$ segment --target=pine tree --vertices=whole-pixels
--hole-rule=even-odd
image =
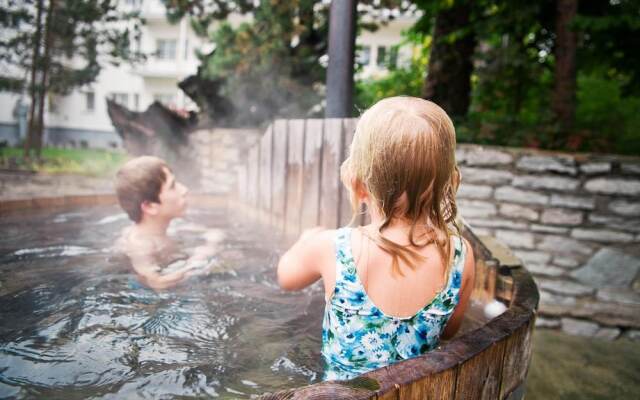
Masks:
[[[31,100],[27,138],[24,145],[24,154],[27,159],[35,152],[36,157],[40,157],[44,127],[45,101],[50,94],[64,95],[70,93],[73,89],[94,82],[105,63],[117,64],[123,61],[134,61],[142,59],[143,55],[137,50],[132,49],[132,44],[139,35],[142,21],[135,11],[123,9],[118,0],[40,0],[14,1],[10,0],[0,3],[0,27],[4,30],[0,42],[0,63],[3,67],[0,73],[0,90],[19,92],[27,91]]]

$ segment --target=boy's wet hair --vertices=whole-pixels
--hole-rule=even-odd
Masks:
[[[344,184],[350,191],[355,220],[360,206],[354,192],[358,187],[367,192],[372,201],[372,205],[383,216],[383,222],[371,238],[381,249],[393,256],[393,271],[402,274],[399,267],[400,260],[411,268],[424,257],[410,247],[398,244],[384,237],[381,232],[396,218],[405,219],[411,226],[409,237],[411,246],[420,248],[432,243],[437,246],[447,266],[445,278],[449,276],[451,249],[450,235],[461,232],[455,222],[457,211],[455,197],[460,181],[460,174],[455,161],[456,138],[453,123],[444,110],[434,103],[420,98],[402,96],[383,99],[364,112],[357,125],[349,156],[341,166],[341,176]],[[417,239],[414,234],[417,227],[426,228],[427,235]]]
[[[128,215],[131,220],[137,223],[141,221],[142,217],[142,213],[141,206],[145,201],[159,203],[159,195],[163,185],[167,178],[165,170],[171,170],[168,166],[162,159],[151,156],[142,156],[131,160],[126,163],[118,170],[115,180],[115,187],[119,203],[122,208]]]

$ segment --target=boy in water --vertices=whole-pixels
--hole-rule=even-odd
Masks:
[[[213,254],[215,242],[220,240],[220,235],[210,233],[207,238],[207,245],[196,248],[193,255],[177,268],[162,268],[176,260],[177,249],[173,242],[167,235],[167,228],[173,219],[183,216],[187,206],[186,196],[188,189],[178,181],[166,163],[157,157],[143,156],[128,161],[117,173],[115,184],[119,204],[135,224],[125,230],[118,242],[117,247],[128,256],[134,269],[142,283],[154,289],[164,289],[172,287],[192,276],[206,273],[208,269],[204,268]]]

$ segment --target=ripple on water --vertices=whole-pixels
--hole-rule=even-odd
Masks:
[[[12,253],[13,256],[21,257],[24,256],[30,256],[42,258],[69,257],[83,255],[94,254],[98,252],[98,251],[85,247],[79,246],[62,245],[58,246],[52,246],[40,248],[27,248],[18,250]]]
[[[111,224],[115,222],[124,221],[126,221],[128,218],[127,214],[123,213],[119,213],[119,214],[107,216],[103,218],[96,222],[96,225],[102,225]]]
[[[297,375],[301,375],[307,378],[311,381],[316,380],[317,376],[316,372],[311,370],[305,366],[298,365],[288,358],[283,356],[274,361],[270,369],[275,372],[281,372],[292,373]]]
[[[172,228],[188,248],[203,244],[203,228],[223,228],[225,235],[218,254],[219,266],[210,276],[200,277],[174,290],[158,292],[140,287],[127,268],[108,261],[104,249],[110,247],[119,230],[127,224],[125,216],[112,206],[71,214],[59,214],[30,221],[14,220],[8,228],[15,234],[5,249],[1,249],[3,268],[0,321],[0,397],[83,398],[143,398],[206,397],[239,398],[308,383],[317,379],[313,372],[319,366],[312,358],[318,355],[320,332],[316,329],[322,315],[309,308],[309,297],[317,295],[312,291],[292,294],[281,292],[275,280],[275,248],[256,227],[243,225],[222,212],[189,213],[198,217],[191,222],[179,222]],[[14,240],[23,234],[24,227],[43,227],[30,239]],[[292,347],[291,342],[301,342],[300,346]]]
[[[200,396],[204,396],[219,397],[218,391],[220,382],[217,379],[209,377],[197,368],[191,367],[182,367],[182,368],[163,370],[143,376],[137,376],[126,381],[119,389],[117,393],[111,393],[100,396],[93,397],[93,399],[142,399],[171,398],[179,396],[195,397]]]

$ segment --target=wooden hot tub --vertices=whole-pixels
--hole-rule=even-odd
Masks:
[[[350,381],[326,382],[266,395],[265,399],[521,399],[524,395],[524,386],[531,356],[532,336],[539,297],[535,282],[518,259],[491,237],[476,237],[466,224],[463,233],[473,246],[476,259],[476,284],[471,299],[481,306],[497,299],[507,305],[507,311],[486,323],[466,323],[473,326],[428,354],[370,372]],[[247,151],[247,163],[238,170],[238,186],[236,196],[231,204],[264,223],[270,224],[274,234],[281,235],[285,243],[289,243],[305,229],[317,225],[332,228],[345,225],[352,218],[347,195],[339,180],[339,166],[346,156],[356,123],[356,119],[308,119],[304,120],[276,120],[267,129],[258,144]]]

